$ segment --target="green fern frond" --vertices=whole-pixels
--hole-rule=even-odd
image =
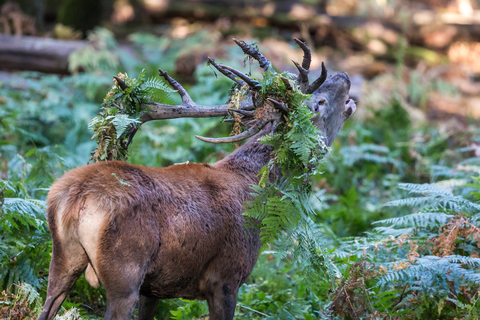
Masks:
[[[46,205],[45,201],[32,199],[12,198],[4,198],[3,206],[0,209],[0,228],[9,232],[11,232],[12,228],[19,229],[19,223],[29,228],[31,226],[38,230],[46,230],[45,215],[45,209]]]
[[[176,91],[172,89],[163,83],[160,79],[151,77],[143,83],[141,88],[147,92],[152,102],[157,102],[167,104],[172,104],[173,100],[171,94]]]
[[[373,144],[362,144],[358,146],[348,146],[344,147],[339,151],[342,156],[344,165],[351,166],[361,161],[367,161],[380,164],[390,164],[397,168],[398,170],[402,170],[404,165],[401,161],[389,156],[390,151],[387,147]]]
[[[461,196],[456,196],[450,192],[440,189],[434,184],[417,184],[403,183],[398,185],[402,189],[407,191],[412,194],[418,194],[425,195],[422,197],[416,197],[397,200],[387,202],[384,206],[388,207],[409,206],[420,208],[448,210],[451,211],[462,211],[466,213],[475,213],[480,211],[480,204],[475,203],[468,200]]]
[[[411,194],[419,194],[440,195],[452,195],[452,193],[441,189],[439,188],[434,184],[424,184],[404,183],[399,183],[398,188],[407,191]]]
[[[105,97],[102,107],[103,111],[89,122],[89,128],[93,129],[94,133],[92,138],[96,139],[98,146],[94,152],[91,159],[95,162],[109,160],[126,160],[128,156],[128,145],[134,133],[138,129],[141,124],[140,117],[142,112],[149,108],[148,104],[153,102],[166,103],[171,103],[172,101],[170,93],[175,92],[158,79],[153,78],[145,80],[145,69],[140,74],[137,79],[121,74],[120,76],[128,87],[124,90],[117,85],[119,84],[114,85]],[[134,130],[126,130],[130,128]]]
[[[378,278],[378,286],[386,286],[396,282],[404,282],[409,283],[412,287],[423,290],[431,290],[434,283],[450,281],[454,282],[459,286],[464,285],[468,282],[480,284],[480,274],[478,271],[480,264],[480,258],[473,258],[461,256],[449,256],[445,257],[429,256],[418,258],[414,265],[410,266],[405,269],[399,270],[394,270]],[[467,267],[474,268],[469,270]]]
[[[133,119],[129,118],[129,116],[125,114],[116,114],[112,120],[111,118],[111,122],[114,126],[116,131],[116,138],[118,139],[123,135],[124,135],[127,128],[131,125],[136,125],[141,123],[137,119]]]
[[[405,216],[387,219],[374,222],[372,224],[391,224],[390,228],[411,227],[417,228],[419,227],[424,228],[428,227],[431,228],[438,227],[446,223],[455,216],[439,212],[423,212],[419,213],[410,214]]]

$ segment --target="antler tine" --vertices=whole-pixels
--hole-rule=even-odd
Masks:
[[[211,143],[222,143],[237,142],[249,138],[253,136],[262,130],[268,123],[272,122],[275,124],[279,122],[282,117],[282,113],[276,112],[269,112],[265,113],[259,118],[256,117],[250,120],[251,113],[246,113],[237,109],[229,109],[229,111],[236,111],[240,113],[245,115],[241,120],[243,125],[247,128],[247,130],[237,135],[229,137],[219,138],[211,138],[196,136],[195,137],[203,141]],[[283,112],[288,112],[288,108],[281,103],[273,99],[267,98],[268,101],[272,104],[274,108],[279,110]]]
[[[238,109],[233,108],[229,109],[230,114],[232,112],[236,112],[241,114],[247,117],[254,117],[255,113],[254,111],[250,111],[239,109]]]
[[[286,87],[287,90],[292,90],[292,87],[288,79],[282,76],[281,79],[284,83]]]
[[[244,81],[253,89],[256,90],[260,90],[261,88],[261,84],[257,81],[252,79],[246,75],[239,71],[231,67],[223,65],[219,65],[220,67],[225,69],[231,72]]]
[[[270,71],[273,73],[275,73],[272,66],[271,62],[262,54],[256,49],[251,46],[247,44],[243,41],[233,38],[233,41],[242,49],[245,54],[247,54],[257,60],[262,68],[266,71]]]
[[[240,124],[248,129],[248,128],[252,127],[255,122],[255,120],[254,119],[250,120],[246,120],[245,117],[241,117],[243,118],[240,118]],[[232,123],[234,123],[238,121],[239,120],[233,119],[224,119],[223,122]]]
[[[302,62],[302,66],[305,70],[309,70],[311,62],[311,52],[308,46],[303,42],[297,38],[294,38],[294,40],[300,47],[304,52],[303,60]]]
[[[309,82],[308,75],[309,71],[305,69],[295,61],[293,59],[292,61],[297,68],[299,72],[299,75],[296,82],[300,87],[301,91],[304,92],[308,88]]]
[[[268,101],[272,102],[273,107],[282,112],[287,113],[288,113],[289,110],[288,109],[285,105],[280,102],[270,98],[267,98]]]
[[[117,76],[113,76],[113,77],[117,82],[120,87],[123,91],[129,87],[121,78]]]
[[[208,58],[209,63],[213,65],[218,71],[227,77],[231,79],[241,86],[245,85],[246,83],[245,81],[238,79],[238,77],[233,73],[227,70],[215,62],[215,60],[209,57]]]
[[[326,80],[327,76],[327,71],[324,63],[322,61],[322,71],[320,77],[315,80],[307,89],[306,92],[307,94],[311,94],[317,90],[323,83]]]
[[[176,90],[177,90],[178,94],[181,96],[183,104],[190,105],[196,105],[196,104],[191,98],[185,89],[175,80],[171,77],[169,76],[167,72],[160,69],[159,70],[159,75],[164,77],[170,85],[170,86]]]

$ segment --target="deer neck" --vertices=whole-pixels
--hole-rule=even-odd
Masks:
[[[220,169],[229,170],[241,175],[247,179],[251,183],[258,183],[258,175],[263,166],[267,165],[271,158],[271,154],[273,150],[273,147],[264,145],[257,140],[271,131],[270,126],[266,126],[266,128],[260,133],[251,138],[243,145],[231,154],[222,160],[219,161],[213,165]]]

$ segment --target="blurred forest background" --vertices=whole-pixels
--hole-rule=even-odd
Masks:
[[[294,36],[306,42],[313,51],[311,79],[319,75],[322,60],[330,72],[347,71],[352,78],[352,96],[358,103],[357,113],[345,124],[323,165],[323,173],[315,177],[315,244],[309,248],[325,260],[277,255],[273,252],[263,252],[248,282],[241,288],[235,319],[478,319],[480,310],[480,220],[480,129],[480,0],[242,0],[25,0],[0,2],[0,319],[36,319],[45,300],[51,244],[45,217],[45,199],[51,184],[67,170],[87,163],[96,145],[88,125],[113,83],[112,76],[122,71],[135,78],[144,68],[148,77],[157,77],[159,66],[181,82],[198,103],[209,105],[226,103],[232,83],[206,66],[207,56],[259,77],[258,65],[247,60],[231,37],[255,43],[278,70],[297,72],[290,59],[300,61],[303,53],[293,42]],[[130,147],[129,163],[160,167],[183,162],[214,162],[234,150],[235,145],[211,145],[195,139],[194,135],[227,137],[232,127],[218,119],[176,119],[144,124]],[[105,310],[105,291],[91,288],[82,276],[63,305],[58,319],[101,319]],[[175,299],[161,302],[156,319],[205,319],[208,312],[204,302]],[[311,274],[311,270],[328,264],[336,272]]]

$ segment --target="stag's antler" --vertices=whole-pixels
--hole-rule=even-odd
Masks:
[[[305,43],[295,37],[294,40],[300,47],[304,52],[303,59],[301,67],[297,62],[293,60],[292,61],[295,65],[299,71],[299,75],[297,79],[297,83],[300,87],[303,93],[311,94],[317,90],[325,81],[327,77],[327,71],[325,66],[322,61],[322,71],[320,77],[315,80],[310,86],[309,84],[308,75],[311,62],[311,51]]]
[[[262,130],[267,124],[273,122],[274,128],[284,114],[288,113],[288,108],[281,103],[269,98],[264,101],[257,101],[257,93],[262,87],[260,83],[239,71],[231,67],[216,63],[213,59],[208,58],[209,64],[213,65],[218,71],[235,82],[242,87],[248,85],[248,97],[241,102],[237,109],[231,107],[231,104],[212,106],[205,106],[195,103],[184,88],[164,71],[159,68],[159,74],[178,92],[183,102],[179,105],[169,105],[157,103],[150,103],[149,108],[142,113],[141,118],[142,123],[153,120],[189,117],[215,117],[232,115],[232,111],[239,114],[240,123],[248,130],[234,136],[223,138],[209,138],[196,136],[199,140],[214,143],[237,142],[251,137]],[[311,60],[311,52],[307,45],[298,39],[294,39],[304,52],[302,66],[293,61],[299,72],[297,83],[303,93],[313,93],[326,80],[327,72],[322,62],[322,75],[309,86],[308,76]],[[237,39],[232,40],[248,55],[257,60],[265,72],[275,73],[270,61],[255,48]],[[124,90],[128,87],[122,79],[115,77],[119,86]],[[291,91],[291,85],[288,79],[281,77],[287,89]],[[226,119],[227,122],[235,122],[235,119]]]

